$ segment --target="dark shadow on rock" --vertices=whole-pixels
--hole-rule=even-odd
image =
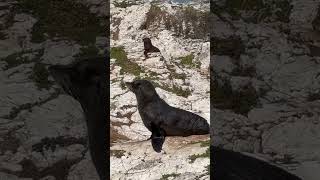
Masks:
[[[85,114],[86,119],[91,157],[99,175],[101,180],[107,179],[108,175],[108,167],[107,162],[109,154],[108,149],[108,139],[107,132],[108,134],[107,109],[107,67],[108,69],[107,63],[108,57],[100,57],[96,58],[83,59],[69,65],[55,65],[50,67],[49,70],[54,78],[67,94],[79,101]]]
[[[302,180],[302,179],[276,166],[270,164],[264,161],[248,156],[241,154],[241,153],[228,150],[213,146],[210,147],[211,151],[210,155],[211,159],[211,178],[218,180]]]

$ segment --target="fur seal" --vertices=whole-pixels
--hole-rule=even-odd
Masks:
[[[302,180],[302,179],[278,167],[261,160],[236,152],[220,148],[220,147],[211,146],[210,149],[211,164],[210,167],[211,171],[213,174],[214,179],[219,180]]]
[[[127,87],[135,94],[137,99],[138,105],[138,110],[144,124],[148,130],[152,133],[151,137],[150,137],[153,149],[157,152],[161,152],[164,141],[166,136],[183,136],[198,135],[209,134],[209,125],[205,119],[193,113],[177,108],[168,105],[165,101],[160,98],[151,82],[144,80],[136,80],[132,82],[126,82]]]
[[[148,55],[146,55],[150,52],[160,52],[160,50],[156,47],[152,45],[150,38],[143,38],[144,46],[144,52],[145,58],[148,58]]]
[[[107,93],[107,58],[92,58],[88,59],[85,59],[69,65],[55,65],[49,67],[49,71],[54,78],[67,94],[71,96],[80,102],[86,118],[87,132],[88,130],[89,147],[92,160],[95,167],[101,180],[106,180],[108,177],[108,173],[107,158],[109,155],[108,141],[107,134]]]

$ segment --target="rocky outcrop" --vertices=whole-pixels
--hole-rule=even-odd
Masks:
[[[319,121],[319,57],[317,52],[318,40],[317,24],[319,3],[314,1],[286,0],[279,1],[227,1],[212,2],[213,24],[217,24],[211,31],[212,37],[211,41],[213,54],[211,58],[212,84],[211,98],[212,112],[213,141],[217,145],[237,151],[251,153],[261,156],[269,161],[274,162],[306,180],[317,179],[317,174],[313,175],[307,170],[307,166],[315,170],[320,168],[319,164],[318,148],[320,143],[317,139],[319,135],[317,129]]]
[[[78,57],[92,56],[104,53],[108,40],[105,36],[106,28],[105,19],[107,15],[105,10],[106,6],[106,1],[75,1],[69,0],[59,3],[50,0],[30,1],[0,1],[0,100],[0,179],[44,179],[48,180],[63,179],[79,179],[79,175],[88,179],[98,179],[88,153],[85,122],[81,108],[78,102],[61,92],[48,72],[47,67],[54,64],[67,64],[73,61]]]
[[[209,138],[203,139],[199,137],[170,137],[166,139],[162,153],[158,154],[152,148],[150,141],[144,141],[152,135],[143,124],[137,109],[136,96],[125,87],[124,82],[131,81],[135,79],[146,79],[152,81],[160,97],[169,104],[198,114],[207,119],[209,124],[210,111],[209,100],[209,52],[210,48],[209,35],[206,29],[209,12],[208,2],[206,10],[198,3],[193,7],[182,4],[171,3],[137,2],[111,1],[111,61],[110,65],[111,119],[111,139],[113,143],[111,149],[111,179],[209,179]],[[153,45],[160,49],[160,53],[153,53],[145,59],[144,53],[143,38],[150,38]]]
[[[161,153],[156,153],[152,148],[150,141],[119,143],[114,144],[111,148],[111,179],[167,179],[170,177],[176,179],[210,179],[209,174],[209,165],[210,161],[209,156],[209,136],[192,136],[187,138],[179,137],[168,137],[163,147],[164,151]]]

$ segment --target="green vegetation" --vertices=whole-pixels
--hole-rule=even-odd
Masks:
[[[151,73],[146,74],[146,76],[142,78],[145,80],[153,81],[158,80],[159,80],[158,74],[154,72],[149,72]]]
[[[181,87],[175,84],[171,86],[165,84],[161,85],[153,81],[158,80],[159,80],[158,74],[155,72],[147,72],[138,65],[138,64],[128,60],[126,53],[123,47],[112,47],[111,50],[110,54],[111,58],[116,59],[115,64],[121,67],[120,73],[122,74],[124,73],[128,73],[132,74],[136,76],[135,79],[143,79],[152,81],[155,87],[158,87],[167,91],[183,97],[187,97],[192,94],[191,93],[190,89],[184,89]],[[182,74],[175,73],[170,75],[170,78],[180,78],[185,79],[185,75],[183,74]],[[126,89],[126,88],[125,84],[121,81],[120,86],[122,89]],[[142,78],[140,75],[142,73],[146,73],[146,76]],[[173,74],[176,77],[172,77]]]
[[[171,177],[174,177],[172,178],[177,177],[181,174],[180,173],[176,174],[177,173],[170,173],[172,174],[167,174],[161,175],[163,176],[159,179],[162,180],[167,180]]]
[[[148,29],[154,22],[154,21],[158,19],[157,23],[158,21],[158,24],[160,20],[161,21],[166,16],[166,12],[165,11],[161,11],[163,10],[158,6],[153,3],[152,5],[151,3],[151,6],[149,10],[146,14],[146,19],[145,23],[141,26],[141,29]]]
[[[179,58],[181,59],[181,63],[184,65],[188,65],[191,66],[194,64],[192,62],[194,57],[193,54],[191,54],[184,57]]]
[[[110,57],[115,59],[117,59],[116,60],[115,64],[121,67],[120,73],[122,74],[124,73],[128,73],[132,74],[136,76],[139,76],[141,72],[142,73],[144,72],[143,70],[138,64],[128,60],[126,53],[123,47],[113,47],[111,48]]]
[[[114,6],[120,8],[125,8],[129,7],[133,5],[137,5],[137,3],[133,1],[130,1],[124,0],[120,2],[115,1],[114,3],[113,1]]]
[[[47,36],[52,38],[57,37],[75,41],[81,44],[85,44],[94,43],[97,35],[105,34],[107,28],[100,24],[100,20],[93,14],[89,10],[85,5],[76,2],[71,0],[58,1],[56,0],[19,0],[19,8],[22,12],[31,14],[38,19],[32,30],[32,37],[31,41],[35,43],[39,43],[45,41],[46,37]]]
[[[166,84],[160,84],[154,81],[154,80],[158,80],[160,78],[156,77],[152,77],[148,76],[143,78],[139,77],[137,77],[133,80],[141,79],[148,80],[152,81],[152,82],[154,86],[160,88],[164,90],[186,98],[191,95],[191,90],[189,89],[184,90],[183,88],[175,84],[172,85],[172,87]]]
[[[155,72],[152,71],[148,74],[152,77],[157,77],[159,74]]]
[[[209,147],[210,145],[210,140],[208,140],[204,141],[193,142],[190,144],[196,144],[200,143],[200,147]]]
[[[190,163],[194,163],[197,158],[209,158],[210,156],[210,148],[209,148],[202,154],[198,154],[192,155],[188,157],[190,161]]]
[[[179,96],[185,97],[186,98],[191,95],[191,93],[190,89],[188,89],[184,90],[183,88],[174,84],[172,87],[170,87],[166,85],[161,85],[163,86],[159,87],[165,90],[173,93]]]
[[[183,64],[185,66],[191,67],[200,68],[201,64],[198,60],[198,62],[193,62],[194,56],[195,55],[191,54],[189,55],[188,55],[184,57],[180,57],[179,59],[181,60],[181,64]]]
[[[125,155],[125,152],[127,151],[121,150],[112,150],[110,151],[111,155],[111,156],[115,156],[116,158],[120,158]]]
[[[210,13],[206,11],[205,12],[197,10],[191,6],[189,6],[185,8],[181,10],[182,11],[177,13],[182,15],[181,16],[180,18],[184,20],[186,25],[187,25],[186,28],[183,33],[185,37],[197,39],[205,39],[209,36],[210,26],[210,21],[211,23],[210,17]]]
[[[200,144],[201,147],[205,147],[210,146],[210,140],[206,140],[208,141],[201,141]]]
[[[186,8],[181,8],[177,10],[176,14],[170,14],[164,10],[161,9],[156,3],[152,3],[150,8],[146,15],[146,19],[145,23],[141,27],[141,29],[148,29],[151,27],[158,26],[162,23],[159,22],[164,22],[165,28],[168,30],[175,32],[175,36],[181,36],[186,38],[201,39],[207,39],[209,32],[209,12],[204,12],[197,10],[191,6],[185,7]]]
[[[185,80],[186,78],[186,74],[180,73],[182,74],[177,73],[174,67],[174,65],[168,65],[167,63],[167,68],[170,72],[169,78],[170,80],[175,79],[180,79]]]

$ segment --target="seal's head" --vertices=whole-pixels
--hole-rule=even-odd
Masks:
[[[82,60],[78,60],[69,65],[56,65],[49,67],[49,72],[66,93],[76,99],[80,103],[85,115],[91,158],[100,177],[99,179],[107,179],[108,175],[106,162],[108,153],[107,149],[107,145],[105,141],[108,127],[105,119],[107,115],[107,82],[108,55],[104,57],[99,57],[87,58]]]
[[[152,44],[150,38],[143,38],[144,45],[144,49],[147,50],[151,49],[153,45]]]
[[[147,43],[151,43],[151,39],[149,38],[143,38],[143,42]]]
[[[151,82],[146,80],[135,80],[132,82],[127,82],[125,83],[128,88],[136,95],[138,103],[146,102],[151,101],[157,99],[158,95],[155,89],[155,88]]]
[[[108,59],[102,58],[94,58],[90,59],[80,60],[76,62],[69,65],[56,65],[50,66],[48,70],[53,77],[62,88],[67,94],[73,97],[80,102],[89,105],[94,96],[97,96],[97,99],[101,99],[102,95],[107,93],[103,91],[107,91],[106,82],[107,77],[106,72],[107,67],[106,60]]]

